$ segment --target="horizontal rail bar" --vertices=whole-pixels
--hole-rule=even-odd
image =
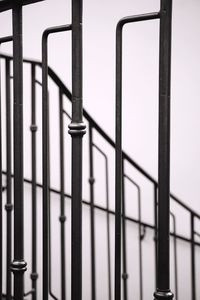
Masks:
[[[104,212],[107,212],[113,215],[115,215],[115,213],[113,210],[104,208],[104,207],[95,204],[94,207],[94,208],[100,210]],[[183,241],[191,243],[191,239],[190,239],[178,234],[174,235],[174,233],[170,233],[170,236],[175,236],[179,239]],[[141,222],[141,225],[147,228],[154,230],[155,227],[154,226],[150,224],[145,222]],[[123,217],[128,221],[133,222],[138,224],[138,220],[127,216]],[[50,192],[60,195],[62,193],[57,189],[53,188],[49,188]],[[32,184],[32,182],[30,179],[24,178],[24,182],[28,184]],[[37,187],[42,189],[43,187],[44,186],[40,183],[36,183],[36,185]],[[84,200],[82,200],[83,204],[90,206],[90,204],[88,201]],[[67,198],[71,199],[71,195],[67,193],[66,193],[63,195]],[[194,243],[195,245],[200,247],[200,243],[195,241]],[[8,173],[2,170],[2,174],[5,175]],[[12,176],[13,178],[13,173]]]
[[[160,13],[158,12],[154,12],[152,13],[137,15],[136,15],[125,17],[119,20],[118,24],[117,25],[118,28],[122,28],[125,24],[137,22],[151,20],[159,19],[160,17]]]
[[[6,37],[1,37],[0,40],[0,44],[13,41],[13,37],[11,36],[4,36]]]
[[[70,24],[66,25],[64,25],[52,27],[46,29],[43,33],[44,36],[48,36],[49,34],[63,32],[68,31],[72,29],[72,25]]]

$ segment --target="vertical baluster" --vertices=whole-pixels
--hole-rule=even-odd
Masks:
[[[158,182],[159,180],[158,191],[158,261],[157,285],[157,289],[154,295],[155,299],[172,299],[173,295],[170,290],[169,254],[169,206],[170,200],[169,196],[170,186],[170,89],[171,67],[171,29],[172,7],[172,0],[161,0],[160,23],[160,47],[159,78],[159,175]]]
[[[14,79],[14,260],[11,265],[11,268],[14,274],[14,300],[22,300],[24,296],[24,273],[26,270],[26,263],[24,260],[24,215],[23,208],[24,204],[23,181],[23,78],[22,45],[22,7],[21,2],[15,1],[13,4],[12,14],[13,18],[13,57]]]
[[[35,70],[36,72],[35,64],[32,64],[31,67],[31,125],[30,127],[32,139],[32,193],[32,274],[31,272],[32,288],[33,291],[32,296],[32,300],[36,300],[37,298],[37,280],[38,276],[37,271],[37,205],[36,184],[36,134],[37,130],[36,119],[36,100],[35,79]]]
[[[195,252],[194,229],[194,216],[192,212],[191,214],[191,245],[191,283],[192,289],[191,287],[192,295],[192,300],[196,300],[196,284],[195,267]]]
[[[89,125],[89,151],[90,171],[90,176],[89,180],[90,188],[90,206],[91,204],[90,213],[90,218],[91,238],[91,281],[92,279],[91,291],[92,299],[96,300],[96,293],[95,266],[95,229],[94,210],[94,183],[95,181],[94,176],[93,153],[93,129],[91,125]]]
[[[124,178],[126,178],[136,187],[137,191],[138,209],[138,231],[139,249],[139,269],[140,287],[140,300],[144,299],[143,298],[143,269],[142,252],[142,240],[144,239],[146,230],[144,226],[144,232],[142,233],[141,227],[142,229],[141,222],[141,190],[138,184],[128,176],[127,175],[123,173],[124,174]]]
[[[42,127],[43,155],[42,160],[43,158],[43,300],[48,300],[49,286],[49,159],[48,154],[49,156],[48,147],[48,74],[47,41],[48,36],[45,31],[43,35],[42,44]]]
[[[49,136],[49,110],[48,80],[48,38],[49,34],[71,30],[71,25],[65,25],[46,29],[43,33],[42,40],[42,126],[43,154],[43,270],[46,270],[43,273],[43,300],[47,300],[49,292],[51,296],[55,299],[57,299],[53,294],[51,290],[51,264],[50,251],[49,247],[51,243],[50,240],[50,227],[49,229],[50,221],[50,193],[49,189],[50,185],[50,173]]]
[[[173,239],[174,243],[174,265],[175,281],[175,299],[178,300],[178,273],[177,256],[177,246],[176,229],[176,219],[175,215],[171,212],[170,211],[171,218],[172,216],[173,224],[173,231],[174,235]]]
[[[59,111],[60,139],[60,188],[61,192],[60,201],[60,216],[59,221],[60,219],[61,235],[61,299],[64,300],[66,299],[66,279],[65,274],[66,270],[65,266],[66,262],[65,257],[65,223],[66,219],[65,212],[65,200],[64,196],[65,190],[65,176],[64,171],[65,173],[64,164],[64,138],[63,109],[63,95],[61,90],[59,90]]]
[[[82,86],[82,0],[72,0],[72,121],[69,127],[69,133],[72,137],[72,246],[71,250],[72,256],[72,262],[71,266],[72,274],[71,288],[72,300],[82,300],[82,138],[85,132],[85,124],[83,123]]]
[[[110,223],[109,206],[109,182],[108,165],[108,160],[107,156],[105,156],[106,170],[106,199],[107,217],[107,242],[108,260],[108,282],[109,298],[107,299],[111,300],[112,299],[111,282],[111,263],[110,246]]]
[[[116,150],[116,162],[115,169],[116,167],[115,174],[115,300],[121,300],[121,211],[122,189],[122,141],[121,137],[122,129],[122,117],[121,119],[122,111],[122,41],[121,26],[118,26],[116,33]]]
[[[138,228],[139,242],[139,263],[140,285],[140,300],[143,300],[143,272],[142,255],[142,241],[143,237],[141,229],[142,228],[141,225],[141,191],[139,186],[137,185],[136,185],[138,193],[138,212],[139,224]]]
[[[6,238],[7,242],[6,243],[6,298],[7,300],[11,300],[11,290],[12,286],[11,277],[11,273],[10,266],[12,258],[12,211],[13,207],[12,202],[12,190],[11,167],[11,108],[10,85],[10,60],[6,58],[6,157],[7,173],[6,178],[7,176],[7,187],[6,191],[7,197],[7,202],[5,206],[5,207],[7,214],[7,223],[6,228],[7,226]]]
[[[158,238],[157,233],[158,225],[157,227],[158,219],[158,215],[157,208],[158,204],[157,197],[158,199],[157,194],[157,185],[155,182],[154,187],[154,229],[155,227],[154,232],[154,239],[155,251],[154,249],[155,253],[155,289],[157,286],[157,248],[158,242],[157,244]]]
[[[0,61],[0,299],[2,299],[2,278],[3,266],[2,262],[3,248],[3,230],[2,213],[2,129],[1,112],[1,59]]]
[[[122,172],[123,176],[122,187],[122,238],[123,256],[123,272],[122,276],[123,282],[123,299],[126,300],[127,300],[127,282],[128,278],[127,269],[127,263],[126,238],[126,222],[125,218],[126,214],[125,193],[125,188],[124,165],[124,158],[122,161]]]
[[[105,177],[106,195],[106,214],[107,232],[107,245],[108,263],[108,290],[109,300],[113,299],[112,298],[111,285],[111,265],[110,246],[110,226],[109,207],[109,183],[108,164],[108,157],[105,152],[100,149],[96,144],[92,143],[92,138],[91,141],[91,146],[95,147],[98,152],[102,155],[105,160]],[[91,125],[90,126],[92,129]],[[93,161],[93,158],[92,159]],[[93,175],[93,172],[92,173]]]

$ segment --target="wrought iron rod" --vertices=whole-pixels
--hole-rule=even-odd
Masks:
[[[2,260],[3,252],[3,221],[2,216],[3,218],[2,211],[2,204],[3,206],[2,199],[2,173],[1,171],[0,178],[0,299],[2,299],[2,287],[3,281],[2,283],[3,267],[3,258]],[[2,112],[1,103],[1,60],[0,62],[0,169],[2,172],[2,119],[1,110]]]
[[[121,213],[122,191],[122,30],[124,25],[128,23],[132,23],[142,21],[157,19],[160,17],[160,13],[151,13],[149,14],[126,17],[120,20],[117,25],[116,32],[116,125],[116,143],[115,148],[116,154],[115,187],[115,209],[116,213],[115,218],[115,300],[121,300]]]
[[[175,296],[176,300],[178,300],[178,272],[177,255],[177,246],[176,229],[176,217],[171,211],[170,214],[172,218],[173,222],[173,226],[174,238],[173,236],[174,244],[174,265],[175,281]]]
[[[1,37],[0,40],[0,44],[13,41],[13,37],[11,36],[4,36],[6,37]]]
[[[37,300],[37,281],[38,277],[37,270],[37,201],[36,180],[36,176],[37,172],[36,165],[36,134],[37,130],[36,119],[36,90],[35,85],[36,67],[33,63],[31,66],[31,125],[30,127],[32,139],[31,143],[32,149],[32,271],[31,275],[32,285],[32,300]]]
[[[65,277],[66,270],[65,263],[66,265],[65,252],[65,223],[66,219],[65,212],[65,201],[64,197],[65,189],[65,178],[64,157],[64,132],[63,111],[63,95],[61,90],[59,90],[59,116],[60,136],[60,188],[61,192],[60,199],[60,219],[59,217],[60,223],[60,227],[61,233],[60,231],[61,237],[61,300],[65,300],[66,298],[66,275]]]
[[[136,187],[138,196],[138,230],[139,236],[138,234],[139,240],[139,268],[140,286],[140,300],[144,299],[143,298],[143,269],[142,252],[142,241],[144,237],[145,233],[145,231],[143,235],[142,236],[141,225],[141,190],[138,184],[132,179],[128,176],[129,175],[124,174],[124,177]]]
[[[2,183],[2,175],[1,173],[0,175],[0,298],[2,298],[2,276],[3,266],[2,262],[3,254],[3,230],[2,215],[3,211],[2,206],[2,194],[3,190]],[[11,275],[7,273],[10,273],[10,267],[11,259],[9,262],[9,268],[8,265],[8,259],[10,258],[11,254],[10,250],[9,252],[10,247],[9,242],[10,241],[9,237],[10,228],[8,228],[10,224],[10,219],[8,222],[9,216],[8,218],[9,212],[7,215],[7,234],[8,233],[6,241],[6,245],[8,252],[6,256],[6,290],[11,289],[11,286],[9,289],[10,283],[9,276],[12,276]],[[1,108],[1,73],[0,76],[0,168],[2,174],[2,127]],[[7,73],[8,69],[8,63],[9,59],[6,59],[5,69],[6,73],[6,97],[9,97],[9,94],[10,90],[8,91],[9,86],[10,82],[8,83]],[[12,41],[12,36],[6,36],[0,38],[0,48],[2,43],[6,43]],[[9,195],[8,196],[9,191],[7,189],[7,200]],[[1,60],[0,62],[0,73],[1,71]],[[8,296],[6,296],[7,300],[9,296],[9,290],[8,292]],[[6,123],[7,121],[7,113],[6,115]],[[6,137],[6,142],[8,139],[6,135]],[[6,209],[7,209],[7,204],[5,205]],[[8,175],[7,177],[7,182],[8,180]],[[6,151],[7,155],[8,151]],[[7,158],[7,162],[8,164],[8,160]],[[7,127],[7,122],[6,125]],[[7,101],[6,104],[7,105]],[[7,106],[6,107],[7,110]]]
[[[49,177],[49,160],[48,131],[49,133],[48,124],[48,47],[47,43],[49,34],[71,30],[71,25],[65,25],[46,29],[43,34],[42,39],[42,127],[43,149],[43,270],[46,270],[43,273],[43,300],[48,300],[49,286],[49,226],[49,208],[50,210],[49,203],[50,199],[49,198],[49,181],[48,183]]]
[[[194,226],[194,215],[191,213],[191,244],[191,284],[192,300],[196,300],[196,282],[195,265],[195,254],[194,231],[195,233]]]
[[[10,60],[7,59],[6,62],[6,159],[7,173],[6,178],[7,182],[6,184],[7,202],[5,206],[6,211],[7,215],[7,222],[6,226],[7,230],[6,235],[6,286],[6,300],[11,300],[12,281],[11,280],[11,271],[10,267],[12,259],[12,212],[13,208],[12,199],[12,189],[11,166],[12,161],[11,148],[11,106],[10,83]]]
[[[107,244],[108,262],[108,288],[109,300],[113,299],[112,298],[111,279],[111,257],[110,250],[111,246],[110,239],[110,225],[109,200],[109,182],[108,163],[108,157],[102,149],[100,149],[97,145],[93,143],[92,146],[95,147],[98,152],[104,157],[105,161],[105,175],[106,193],[106,214],[107,232]],[[93,203],[93,205],[95,209],[95,205]]]
[[[170,90],[171,68],[171,32],[172,10],[172,0],[161,0],[160,21],[160,42],[159,65],[159,159],[158,182],[158,245],[157,276],[157,288],[154,294],[155,299],[172,299],[173,295],[170,289],[170,268],[169,259],[170,255],[169,246],[169,226],[170,186]]]
[[[14,80],[14,259],[11,265],[11,269],[14,274],[14,300],[22,300],[24,296],[24,273],[26,270],[26,263],[24,260],[24,214],[23,210],[24,206],[23,175],[23,75],[22,42],[22,7],[21,2],[17,1],[13,3],[12,15],[13,21],[13,58]]]
[[[71,186],[72,194],[72,230],[71,255],[72,253],[71,262],[71,300],[82,300],[82,138],[85,133],[86,126],[83,122],[83,112],[82,89],[82,0],[72,0],[72,121],[69,126],[69,133],[72,137],[72,182]]]
[[[94,185],[95,181],[94,174],[94,169],[93,150],[93,130],[92,126],[89,126],[89,166],[90,176],[89,180],[90,188],[90,220],[91,240],[91,288],[91,298],[95,300],[96,298],[96,275],[95,256],[95,225],[94,206]]]
[[[125,190],[124,173],[124,158],[122,161],[122,172],[123,176],[122,187],[122,240],[123,258],[123,272],[122,276],[123,282],[123,296],[124,300],[127,300],[127,286],[128,282],[127,263],[127,251],[126,236],[127,238],[126,231],[126,218],[125,220],[126,212],[125,194]]]
[[[157,211],[158,205],[158,199],[157,188],[157,184],[154,184],[154,229],[155,227],[154,232],[154,236],[155,252],[154,250],[155,256],[155,289],[157,286],[157,254],[158,238],[157,234],[158,230],[158,209]]]

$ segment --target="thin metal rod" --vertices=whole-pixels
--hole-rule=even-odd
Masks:
[[[192,290],[191,288],[192,296],[192,300],[196,300],[196,276],[195,267],[195,251],[194,234],[194,215],[191,213],[191,244],[191,284]]]
[[[7,202],[5,206],[6,211],[7,215],[7,226],[6,224],[7,229],[6,236],[7,240],[6,245],[6,298],[7,300],[11,300],[11,292],[12,288],[11,273],[10,266],[12,258],[12,212],[13,208],[12,201],[12,190],[11,167],[11,163],[12,158],[11,153],[11,106],[10,83],[10,60],[6,60],[6,156],[7,174],[6,179],[7,177],[7,187],[6,191],[7,195]]]
[[[115,162],[116,166],[115,173],[115,209],[116,213],[115,218],[115,300],[121,300],[121,213],[122,191],[122,31],[123,27],[126,23],[130,23],[149,20],[158,19],[160,15],[157,13],[152,13],[143,15],[127,17],[120,20],[117,25],[116,32],[116,126],[116,143],[115,147],[116,155]]]
[[[31,121],[31,125],[30,127],[32,139],[31,143],[32,149],[32,271],[31,275],[32,285],[32,300],[37,300],[37,281],[38,277],[37,270],[37,204],[36,183],[36,176],[37,172],[36,165],[36,134],[37,130],[36,119],[36,98],[35,79],[36,67],[33,63],[31,66]]]
[[[72,118],[71,117],[66,110],[63,109],[63,111],[64,115],[66,115],[71,121]]]
[[[0,40],[0,44],[13,41],[13,37],[11,36],[4,36],[6,37],[1,37]]]
[[[171,212],[170,211],[171,218],[172,216],[173,224],[173,231],[174,235],[173,239],[174,243],[174,264],[175,280],[175,299],[178,300],[178,272],[177,255],[177,246],[176,229],[176,216]]]
[[[50,191],[51,181],[50,182],[51,174],[50,154],[50,125],[49,106],[49,94],[48,92],[47,107],[47,132],[48,148],[47,146],[48,152],[48,172],[48,188],[49,186],[48,193],[49,212],[48,210],[49,217],[48,220],[49,218],[49,294],[54,300],[58,300],[58,297],[56,297],[53,291],[52,286],[52,261],[51,248],[52,250],[51,243],[51,234],[52,230],[51,229],[52,225],[51,220],[51,195]]]
[[[158,239],[157,235],[158,227],[158,209],[157,211],[158,205],[158,197],[157,188],[157,184],[154,184],[154,228],[155,228],[154,232],[154,236],[155,252],[154,250],[155,256],[155,290],[157,286],[157,253]]]
[[[0,176],[0,299],[2,299],[2,284],[3,284],[2,280],[3,270],[3,258],[2,260],[3,254],[3,221],[2,216],[3,218],[2,211],[2,176],[2,172],[1,172]],[[0,172],[1,170],[2,171],[2,123],[1,110],[2,112],[1,105],[1,59],[0,62]]]
[[[142,234],[141,217],[141,190],[138,184],[131,178],[128,175],[124,174],[124,177],[136,187],[138,196],[138,222],[139,220],[138,224],[139,242],[139,268],[140,286],[140,300],[144,299],[143,298],[143,269],[142,252],[142,241],[144,237],[144,234]]]
[[[43,300],[48,300],[49,288],[49,208],[49,181],[48,183],[49,175],[49,168],[48,131],[48,71],[48,47],[47,43],[49,34],[53,33],[66,31],[71,30],[71,25],[66,25],[62,26],[56,27],[46,29],[43,34],[42,39],[42,128],[43,150]]]
[[[86,125],[83,122],[83,111],[82,88],[82,0],[72,0],[72,121],[69,126],[69,133],[72,137],[72,178],[71,182],[72,200],[72,222],[71,227],[72,232],[71,253],[71,300],[82,300],[82,138],[85,132]]]
[[[9,156],[10,147],[8,150],[8,141],[10,137],[9,134],[11,134],[9,130],[10,122],[9,117],[11,116],[8,112],[8,108],[10,104],[10,81],[9,77],[10,71],[10,60],[6,59],[5,67],[6,79],[6,160],[8,173],[7,178],[7,202],[5,208],[7,212],[6,237],[6,247],[7,251],[6,256],[6,298],[10,300],[11,292],[11,273],[10,269],[11,259],[11,213],[12,209],[11,200],[11,187],[9,179],[9,172],[8,168],[10,167],[9,163],[10,163],[8,156]],[[2,211],[2,194],[3,190],[2,185],[2,174],[0,174],[0,300],[2,297],[2,270],[3,266],[2,262],[3,254],[3,240],[2,236],[3,234]],[[1,73],[0,75],[0,169],[2,172],[2,128],[1,107]],[[5,43],[12,41],[12,36],[7,36],[0,38],[0,44]],[[1,60],[0,62],[0,74],[1,72]]]
[[[105,175],[106,193],[106,213],[107,231],[107,244],[108,262],[108,284],[109,300],[113,299],[112,298],[111,278],[111,254],[110,231],[110,222],[109,203],[109,182],[108,163],[108,157],[102,149],[100,149],[97,145],[93,143],[92,146],[95,147],[98,152],[104,157],[105,161]]]
[[[128,278],[127,267],[127,253],[126,236],[127,238],[126,229],[126,219],[125,221],[126,211],[125,195],[125,191],[124,172],[124,158],[122,161],[122,172],[123,176],[122,187],[122,239],[123,257],[123,272],[122,276],[123,282],[123,294],[124,300],[127,300],[127,287],[128,281],[127,283]]]
[[[158,239],[157,282],[157,288],[154,294],[155,299],[172,299],[173,295],[170,290],[170,266],[169,235],[169,226],[170,186],[170,104],[171,58],[171,32],[172,10],[172,0],[161,0],[160,23],[160,43],[159,66],[159,153],[158,188]]]
[[[91,126],[89,126],[89,166],[90,176],[89,180],[90,188],[90,221],[91,241],[91,289],[91,298],[95,300],[96,298],[96,277],[95,258],[95,225],[94,206],[94,185],[95,181],[94,176],[94,169],[93,150],[93,130]]]
[[[61,192],[60,199],[60,216],[59,221],[60,219],[61,249],[61,300],[65,300],[66,298],[66,275],[65,277],[66,270],[65,263],[66,265],[65,250],[65,223],[66,219],[65,212],[65,201],[64,197],[65,189],[65,179],[64,158],[64,131],[63,110],[63,95],[61,90],[59,90],[59,115],[60,135],[60,188]]]
[[[11,265],[11,269],[14,274],[14,300],[22,300],[24,296],[24,273],[26,270],[26,263],[24,260],[24,211],[23,213],[24,205],[23,176],[23,76],[22,43],[22,5],[18,2],[14,2],[12,11],[13,23],[13,58],[14,80],[14,149],[14,259]]]

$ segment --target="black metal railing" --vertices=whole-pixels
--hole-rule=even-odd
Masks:
[[[95,267],[95,261],[97,258],[95,254],[95,211],[100,211],[105,212],[107,220],[107,243],[109,283],[109,299],[113,298],[112,285],[113,271],[111,261],[112,254],[111,245],[111,233],[109,227],[113,225],[109,217],[115,214],[115,211],[110,208],[109,201],[109,176],[108,174],[110,167],[109,163],[110,155],[106,154],[106,150],[103,151],[94,140],[91,133],[100,135],[107,144],[113,149],[115,148],[115,143],[84,109],[83,113],[89,129],[90,143],[92,150],[95,149],[105,158],[105,175],[106,203],[106,207],[94,203],[95,194],[93,190],[93,200],[87,201],[83,199],[83,205],[90,206],[91,210],[90,221],[91,219],[91,254],[91,266],[93,274],[97,274],[97,270]],[[32,137],[32,178],[23,180],[32,186],[32,199],[33,203],[32,216],[32,239],[33,243],[32,256],[32,270],[31,274],[32,284],[32,297],[36,298],[37,290],[38,271],[36,265],[37,265],[36,244],[38,237],[36,234],[36,208],[33,207],[37,202],[37,188],[43,188],[42,184],[38,183],[36,175],[36,160],[35,155],[37,130],[38,125],[34,116],[34,108],[35,90],[34,86],[38,84],[33,71],[41,68],[42,64],[38,62],[24,59],[24,63],[31,65],[32,87],[32,123],[30,128]],[[142,246],[144,233],[142,229],[149,230],[153,230],[156,244],[156,234],[155,217],[153,223],[145,222],[142,218],[142,214],[138,205],[138,217],[135,218],[128,215],[125,206],[126,201],[122,201],[122,209],[123,249],[122,253],[123,257],[123,271],[121,275],[123,282],[123,299],[129,299],[128,287],[131,277],[128,271],[127,264],[126,244],[129,239],[125,227],[126,222],[136,223],[138,227],[138,241],[140,244],[140,249],[138,259],[140,262],[140,268],[138,272],[141,297],[145,288],[144,283],[141,285],[144,278],[145,266],[142,257]],[[176,253],[176,268],[174,268],[176,284],[175,294],[177,298],[178,293],[177,276],[179,275],[177,262],[178,254],[178,246],[175,247],[179,240],[183,241],[191,245],[191,285],[192,295],[191,299],[194,299],[197,287],[195,285],[196,281],[195,276],[195,246],[199,247],[200,243],[195,240],[195,236],[194,219],[200,219],[198,214],[183,203],[171,193],[171,200],[176,203],[190,215],[191,221],[191,236],[188,237],[178,233],[174,226],[170,234],[174,240],[174,253]],[[71,100],[71,93],[55,73],[48,67],[48,75],[58,87],[59,91],[57,100],[60,106],[60,125],[63,124],[63,114],[70,118],[69,113],[61,106],[63,101]],[[129,165],[139,173],[146,180],[151,183],[153,191],[152,196],[152,204],[156,213],[157,209],[157,192],[158,184],[152,177],[123,151],[123,165]],[[9,73],[10,66],[13,58],[5,55],[1,55],[1,59],[5,61],[6,86],[9,87],[10,78]],[[60,195],[60,206],[64,198],[71,199],[70,193],[67,194],[64,188],[60,185],[60,188],[50,188],[50,193]],[[8,155],[8,169],[3,173],[7,178],[6,193],[9,193],[8,188],[12,183],[12,179],[13,175],[9,166],[11,162],[9,151],[10,147],[7,147]],[[7,132],[6,137],[9,139],[10,124],[9,103],[10,93],[7,89],[6,95],[7,111]],[[93,164],[93,172],[90,170],[89,184],[91,189],[94,189],[95,176]],[[65,264],[63,264],[66,259],[66,250],[62,256],[62,273],[61,278],[66,276]],[[11,250],[6,251],[7,263],[7,273],[10,274],[9,261],[10,260]],[[11,292],[9,276],[6,281],[7,285],[5,292],[8,296]],[[92,276],[91,293],[96,293],[95,277]],[[142,202],[141,185],[137,184],[138,196]],[[11,219],[7,210],[7,220],[8,224],[7,231],[11,228]],[[131,180],[136,183],[125,170],[124,171],[124,179]],[[64,159],[62,157],[63,140],[60,138],[60,159]],[[11,246],[11,235],[7,234],[8,250]],[[92,166],[92,157],[90,148],[90,169]],[[66,287],[66,278],[61,283]],[[64,125],[60,127],[60,135],[62,133]],[[60,216],[67,217],[62,212]],[[177,218],[175,212],[172,214]],[[61,179],[59,184],[63,184]],[[123,196],[124,200],[128,197]],[[56,296],[57,300],[61,297]],[[89,196],[92,197],[92,191]],[[143,206],[139,205],[141,210]],[[129,174],[131,170],[128,168]],[[60,178],[64,175],[60,174]],[[8,206],[12,208],[12,204]],[[156,246],[155,248],[155,256],[156,254]],[[156,274],[152,269],[152,273]]]
[[[171,235],[173,241],[174,271],[174,291],[176,299],[181,298],[178,280],[180,275],[178,260],[178,242],[183,241],[190,246],[191,284],[191,300],[197,300],[196,257],[195,247],[200,247],[200,243],[194,237],[198,235],[194,222],[200,219],[200,215],[169,192],[170,114],[170,80],[172,0],[161,0],[161,8],[159,12],[123,18],[119,22],[116,29],[116,144],[82,107],[82,0],[72,1],[72,24],[50,28],[44,31],[42,39],[42,62],[22,59],[22,6],[39,1],[29,0],[23,2],[1,1],[0,12],[11,8],[13,12],[13,36],[1,38],[0,43],[13,42],[13,57],[1,54],[1,62],[4,61],[5,75],[0,81],[5,83],[5,121],[1,106],[0,113],[0,168],[2,169],[3,156],[2,151],[4,144],[2,132],[2,122],[6,122],[6,165],[4,171],[0,173],[0,299],[4,294],[7,300],[15,299],[20,300],[31,295],[32,300],[53,298],[65,300],[70,297],[74,300],[82,300],[82,231],[82,205],[90,207],[90,259],[91,267],[90,298],[94,300],[99,299],[97,259],[106,265],[107,288],[106,299],[133,299],[133,289],[134,277],[138,278],[138,297],[142,300],[146,298],[145,274],[146,268],[144,257],[145,239],[151,229],[153,235],[154,261],[155,268],[149,271],[154,281],[156,290],[154,294],[155,299],[172,299],[173,295],[170,289],[170,259],[169,252]],[[123,28],[125,24],[160,19],[160,64],[159,87],[159,175],[158,182],[135,162],[132,158],[122,151],[122,42]],[[48,38],[50,34],[67,31],[72,32],[72,93],[52,69],[48,67]],[[23,63],[30,66],[31,90],[30,96],[31,110],[31,160],[31,179],[24,178],[23,107]],[[54,189],[51,180],[51,150],[52,144],[50,140],[52,125],[50,121],[51,93],[49,78],[59,90],[53,104],[59,107],[57,116],[59,123],[59,187]],[[24,248],[29,246],[24,238],[24,182],[31,186],[31,247],[31,288],[25,292],[24,283],[29,282],[26,274],[27,264],[24,258]],[[52,206],[54,193],[59,196],[60,260],[60,279],[59,296],[53,285],[58,265],[53,264],[52,253],[56,245],[52,242],[54,238],[52,232]],[[106,215],[106,261],[97,256],[96,214],[99,210]],[[177,230],[178,214],[174,209],[170,211],[170,200],[187,213],[190,223],[189,227],[190,235],[184,235]],[[72,153],[68,155],[72,164],[71,173],[66,181],[66,169],[65,132],[64,115],[70,120],[69,132],[72,137]],[[71,199],[71,254],[66,245],[66,199]],[[132,241],[138,245],[138,253],[128,254],[128,244],[132,238],[128,233],[127,224],[136,225],[138,238]],[[83,200],[82,193],[82,181],[86,185],[82,177],[82,167],[89,170],[89,201]],[[85,138],[88,143],[88,153],[89,161],[82,161],[82,138],[85,133],[83,118],[88,127],[88,134]],[[42,121],[39,122],[36,106],[38,105],[36,87],[38,83],[42,88]],[[3,254],[4,241],[3,236],[3,191],[6,192],[6,250]],[[38,189],[42,189],[42,229],[38,225],[38,214],[39,204]],[[98,172],[102,167],[95,168],[95,156],[97,152],[103,160],[103,175],[100,181]],[[67,290],[67,256],[72,254],[70,271],[71,293]],[[137,202],[137,216],[135,217],[126,209],[129,198],[132,202]],[[100,197],[105,199],[105,206],[96,203],[96,192],[99,181],[102,187]],[[143,215],[143,205],[152,207],[151,221],[146,221]],[[126,182],[129,182],[136,189],[137,195],[133,197],[134,193],[127,194]],[[143,200],[144,182],[148,182],[151,193]],[[113,181],[113,163],[114,152],[116,152],[116,177]],[[139,267],[134,269],[134,275],[129,271],[135,257]],[[37,168],[42,165],[42,183],[39,184]],[[38,142],[38,127],[42,128],[42,147]],[[65,107],[66,102],[72,106],[72,118]],[[42,275],[39,271],[38,257],[42,257]],[[42,148],[42,159],[37,158],[38,147]],[[42,235],[42,250],[38,256],[38,246]],[[42,83],[37,78],[38,70],[42,71]],[[112,228],[115,228],[115,245],[112,241]],[[2,174],[6,179],[6,187],[2,188]],[[115,185],[115,202],[110,194]],[[12,97],[10,80],[13,79],[14,91]],[[170,233],[170,213],[172,218],[173,227]],[[65,186],[67,182],[71,182],[71,190]],[[42,292],[38,283],[42,276]],[[5,275],[3,271],[4,257],[6,262]],[[12,286],[12,270],[14,277],[14,290]],[[14,205],[14,231],[13,226],[13,203]],[[11,76],[11,66],[13,66],[13,76]],[[102,286],[102,296],[106,287]],[[13,123],[11,110],[13,105]],[[115,224],[111,221],[114,215]],[[12,186],[14,191],[12,198]],[[114,208],[110,208],[114,202]],[[12,134],[12,124],[14,129]],[[12,173],[12,163],[14,168]]]

